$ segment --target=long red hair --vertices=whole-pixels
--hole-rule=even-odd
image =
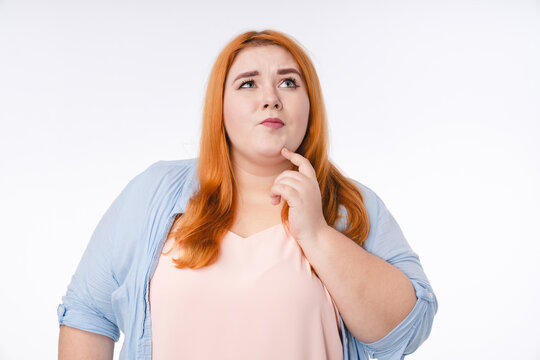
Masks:
[[[334,225],[338,219],[338,205],[343,205],[347,211],[348,218],[347,227],[343,234],[362,247],[369,231],[369,219],[360,191],[353,182],[341,174],[328,158],[328,134],[326,113],[318,77],[312,62],[299,44],[290,37],[280,32],[272,30],[251,31],[240,34],[227,44],[218,56],[211,71],[206,92],[202,122],[202,130],[197,168],[200,185],[186,206],[185,213],[177,216],[168,237],[174,237],[174,244],[166,254],[178,246],[182,249],[182,256],[173,260],[178,268],[198,269],[215,263],[219,257],[221,240],[231,226],[235,215],[237,191],[223,118],[223,98],[225,81],[231,66],[240,51],[249,46],[279,45],[289,51],[299,65],[306,84],[310,105],[310,111],[306,135],[296,152],[308,159],[315,170],[321,193],[322,209],[326,222],[330,225]],[[288,205],[285,200],[281,214],[282,223],[288,228]]]

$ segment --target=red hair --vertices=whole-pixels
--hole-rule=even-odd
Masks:
[[[187,205],[184,214],[180,214],[171,228],[169,236],[174,238],[174,244],[166,254],[178,246],[184,251],[180,257],[173,260],[178,268],[198,269],[215,263],[219,257],[221,240],[232,225],[236,209],[236,185],[223,118],[223,99],[225,83],[229,70],[239,52],[246,47],[255,46],[278,45],[288,50],[300,67],[307,89],[310,105],[310,111],[307,130],[304,138],[296,152],[308,159],[314,168],[321,192],[322,208],[326,222],[332,226],[338,219],[338,205],[343,205],[347,211],[348,218],[347,227],[343,234],[362,247],[369,231],[369,219],[360,191],[353,182],[341,174],[328,158],[328,134],[326,114],[318,76],[310,59],[300,45],[290,37],[280,32],[272,30],[250,31],[239,35],[227,44],[218,56],[211,71],[206,92],[202,122],[202,131],[197,169],[200,186],[198,191],[192,196]],[[288,205],[285,200],[281,214],[282,223],[288,228]]]

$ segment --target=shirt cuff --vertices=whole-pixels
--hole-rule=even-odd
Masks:
[[[59,325],[65,325],[82,330],[107,336],[114,340],[114,342],[118,342],[120,335],[119,328],[113,323],[107,319],[95,313],[73,307],[69,307],[64,304],[59,304],[57,311]]]
[[[370,343],[364,343],[355,338],[358,346],[362,348],[368,353],[370,357],[380,359],[401,359],[405,354],[409,354],[415,351],[428,336],[431,330],[432,321],[438,306],[436,298],[433,292],[429,286],[423,285],[416,281],[412,281],[417,299],[414,307],[405,319],[380,340]]]

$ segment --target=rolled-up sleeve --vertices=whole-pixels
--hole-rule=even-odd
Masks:
[[[67,291],[57,309],[59,325],[65,325],[83,330],[108,336],[116,342],[119,338],[119,331],[111,305],[111,294],[118,286],[111,267],[111,257],[114,251],[114,239],[118,220],[122,215],[124,200],[126,188],[121,193],[113,202],[102,217],[94,231],[68,286]]]
[[[118,342],[120,334],[112,304],[112,294],[120,286],[114,266],[120,242],[126,241],[128,227],[136,226],[131,220],[134,210],[141,207],[137,200],[148,186],[147,181],[150,170],[156,167],[160,162],[153,164],[144,171],[136,176],[128,183],[103,215],[91,236],[87,246],[68,286],[67,291],[57,309],[59,325],[64,325],[107,336]]]
[[[421,265],[418,255],[411,249],[398,224],[381,199],[370,189],[362,185],[363,193],[367,199],[366,205],[371,208],[370,215],[375,221],[370,220],[370,231],[365,243],[365,249],[371,253],[385,260],[403,272],[410,280],[414,288],[417,299],[416,304],[407,317],[383,338],[373,343],[364,343],[353,337],[358,353],[366,353],[372,358],[383,360],[398,360],[415,351],[428,337],[431,331],[433,320],[438,308],[437,299]]]

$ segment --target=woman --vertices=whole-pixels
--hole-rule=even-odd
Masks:
[[[58,310],[60,329],[59,356],[65,359],[80,353],[110,359],[121,328],[125,336],[121,359],[276,359],[399,359],[415,350],[428,337],[438,304],[416,254],[411,250],[400,229],[380,198],[370,188],[343,176],[327,158],[327,126],[318,77],[308,56],[296,42],[281,32],[268,30],[260,32],[247,32],[236,37],[220,53],[211,72],[206,96],[199,159],[157,162],[133,179],[116,199],[98,224]]]

